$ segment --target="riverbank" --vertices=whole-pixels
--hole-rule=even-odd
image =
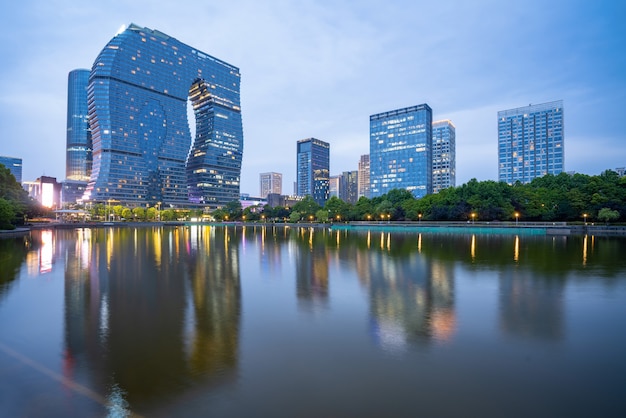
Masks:
[[[626,236],[626,226],[589,225],[569,225],[564,222],[477,222],[470,223],[462,222],[405,222],[401,221],[381,222],[365,222],[361,221],[338,223],[326,223],[304,222],[299,223],[247,222],[189,222],[175,221],[163,222],[153,221],[151,222],[98,222],[76,223],[62,223],[58,222],[35,224],[9,231],[0,231],[0,238],[7,238],[27,235],[31,230],[44,229],[108,228],[147,227],[169,227],[199,225],[216,226],[279,227],[296,228],[300,227],[321,229],[344,230],[371,230],[387,232],[409,232],[432,233],[468,234],[496,234],[561,236],[574,235],[617,236]]]

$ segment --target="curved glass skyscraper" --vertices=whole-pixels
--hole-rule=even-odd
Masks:
[[[185,206],[190,202],[216,208],[238,199],[243,145],[243,136],[240,105],[240,76],[238,68],[212,57],[160,32],[131,24],[128,28],[116,35],[105,47],[94,62],[89,79],[88,104],[93,146],[93,170],[85,195],[90,201],[117,201],[133,205]],[[196,126],[196,136],[192,146],[190,130],[187,118],[187,102],[189,98],[193,106]]]
[[[66,139],[66,179],[76,181],[87,182],[90,177],[92,165],[92,150],[91,135],[89,125],[87,97],[87,93],[90,71],[85,69],[78,69],[70,72],[68,76],[67,132]]]

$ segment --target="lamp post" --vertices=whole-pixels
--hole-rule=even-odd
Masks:
[[[515,212],[516,224],[517,226],[518,224],[518,222],[520,214],[517,212]]]
[[[421,223],[422,215],[420,212],[418,215],[418,223]]]
[[[474,224],[475,220],[476,214],[472,212],[471,214],[472,224]]]
[[[583,215],[585,227],[587,224],[587,218],[588,214],[584,213]]]

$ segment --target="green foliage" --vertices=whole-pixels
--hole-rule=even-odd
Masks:
[[[301,215],[302,216],[300,212],[293,210],[295,211],[292,211],[289,217],[290,222],[294,223],[299,221],[301,219]]]
[[[9,230],[16,229],[12,222],[15,217],[15,212],[12,203],[4,198],[0,198],[0,230]]]
[[[320,222],[324,223],[328,222],[329,216],[328,211],[324,209],[321,209],[317,211],[315,217],[318,222]]]
[[[320,209],[321,209],[320,205],[315,202],[313,198],[308,194],[304,199],[298,202],[293,206],[292,210],[300,213],[304,216],[312,215],[316,213]]]
[[[12,229],[17,225],[23,224],[25,217],[34,217],[46,212],[39,204],[28,197],[28,194],[16,180],[8,168],[0,163],[0,199],[4,199],[9,205],[13,214],[11,219],[7,220],[5,226]],[[6,211],[5,216],[9,213]]]
[[[612,210],[606,207],[599,210],[597,217],[600,221],[606,222],[607,224],[612,221],[614,221],[620,218],[620,213],[616,210]]]

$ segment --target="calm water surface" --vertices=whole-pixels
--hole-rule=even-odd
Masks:
[[[626,239],[585,236],[551,237],[329,231],[324,229],[255,227],[216,227],[206,226],[121,228],[33,231],[31,239],[0,239],[0,415],[10,417],[194,417],[426,417],[449,416],[474,417],[626,417]]]

